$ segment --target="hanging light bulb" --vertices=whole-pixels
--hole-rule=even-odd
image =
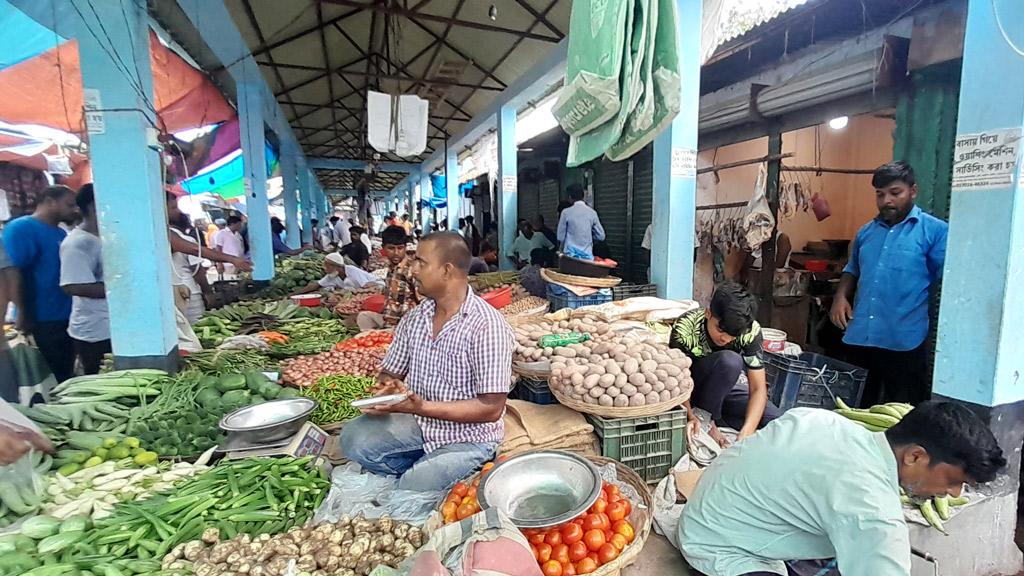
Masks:
[[[492,4],[489,9],[489,16],[492,21],[496,21],[498,13],[496,6],[496,5]]]
[[[841,130],[847,126],[848,122],[848,116],[840,116],[829,120],[828,125],[832,130]]]

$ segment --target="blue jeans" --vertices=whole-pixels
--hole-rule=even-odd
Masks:
[[[345,424],[340,436],[342,454],[374,474],[399,476],[398,489],[418,491],[445,491],[455,483],[467,477],[495,456],[496,443],[459,443],[447,445],[426,454],[423,449],[424,440],[421,429],[413,416],[406,414],[391,414],[383,416],[363,415]]]

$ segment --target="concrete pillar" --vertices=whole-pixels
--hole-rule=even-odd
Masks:
[[[445,169],[446,181],[447,203],[447,216],[448,230],[453,231],[457,231],[461,205],[461,198],[459,193],[458,156],[454,150],[449,150],[446,155]]]
[[[406,208],[400,212],[409,214],[410,221],[415,221],[415,188],[416,184],[414,179],[410,177],[407,181],[406,186],[406,195],[405,202]]]
[[[314,206],[311,199],[310,174],[304,163],[300,161],[298,169],[298,186],[301,211],[302,234],[301,239],[303,244],[311,243],[316,232],[313,228],[310,219],[317,218]]]
[[[517,112],[514,107],[504,106],[500,109],[497,120],[498,190],[496,222],[498,226],[499,250],[499,269],[510,270],[515,267],[509,258],[516,235],[516,225],[518,217],[517,188],[517,146],[515,138]]]
[[[429,172],[424,171],[420,173],[420,195],[421,201],[424,199],[431,201],[433,197],[433,187]],[[429,206],[422,208],[421,221],[421,227],[425,234],[429,233],[432,220],[433,208]]]
[[[295,152],[291,146],[282,145],[280,163],[280,169],[282,180],[282,192],[285,211],[286,243],[292,250],[302,245],[299,231],[297,181]]]
[[[152,78],[150,59],[148,15],[134,3],[124,4],[118,0],[94,0],[92,6],[99,21],[118,22],[119,26],[110,26],[102,44],[86,28],[94,28],[95,22],[79,23],[78,39],[82,79],[86,102],[106,111],[90,115],[88,136],[94,181],[114,360],[117,368],[149,367],[175,371],[178,364],[176,323],[174,309],[165,193],[162,186],[160,156],[149,144],[155,141]],[[122,69],[126,62],[133,73],[131,82]],[[111,60],[111,53],[116,54],[121,61]]]
[[[658,287],[658,296],[671,299],[684,299],[692,297],[695,217],[697,131],[699,96],[700,57],[702,0],[678,0],[678,50],[680,57],[681,88],[680,93],[680,112],[671,125],[655,139],[653,159],[654,169],[653,196],[653,231],[651,257],[651,279]]]
[[[268,281],[274,277],[274,265],[266,188],[267,170],[265,155],[263,108],[260,86],[255,80],[261,78],[259,70],[247,70],[246,75],[255,79],[250,83],[241,83],[237,84],[238,113],[240,121],[240,134],[244,165],[244,181],[248,219],[248,230],[250,251],[254,266],[252,278],[259,283]],[[244,60],[237,66],[250,67]]]
[[[1021,135],[1024,130],[1024,12],[1014,0],[969,0],[964,45],[949,227],[939,320],[933,387],[934,395],[959,400],[986,417],[1010,464],[1005,475],[992,484],[995,497],[979,504],[976,519],[955,517],[947,526],[957,538],[934,538],[929,535],[924,545],[932,545],[943,567],[943,574],[1014,574],[1022,569],[1021,554],[1013,542],[1024,430],[1024,391],[1020,379],[1024,365],[1019,333],[1024,321],[1024,268],[1024,177],[1021,170]],[[967,540],[986,543],[981,549]]]

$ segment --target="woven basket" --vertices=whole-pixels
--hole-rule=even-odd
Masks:
[[[541,270],[541,277],[550,282],[597,288],[611,288],[616,286],[623,282],[621,278],[614,277],[596,278],[570,275],[561,273],[553,269],[548,268]]]
[[[607,418],[630,418],[659,415],[670,411],[688,400],[692,392],[692,388],[679,396],[659,403],[633,407],[609,407],[577,401],[562,393],[560,379],[553,376],[549,380],[549,386],[553,395],[558,399],[559,403],[578,412],[590,414]]]
[[[513,374],[531,379],[538,380],[547,381],[550,376],[550,370],[544,371],[525,368],[513,363],[512,370]]]
[[[505,271],[501,272],[494,272],[478,274],[470,278],[469,282],[472,287],[477,290],[482,290],[503,284],[514,284],[519,282],[520,276],[518,272],[514,271]]]

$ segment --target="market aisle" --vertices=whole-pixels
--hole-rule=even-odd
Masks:
[[[652,530],[644,547],[636,562],[622,571],[622,576],[642,576],[659,575],[692,576],[692,573],[684,561],[679,551],[673,547],[665,537],[657,534]]]

